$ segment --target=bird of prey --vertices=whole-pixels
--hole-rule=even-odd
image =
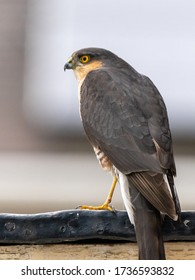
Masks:
[[[89,209],[112,209],[109,204],[117,181],[119,182],[123,199],[130,221],[134,224],[139,251],[139,259],[165,259],[165,254],[162,233],[162,223],[163,215],[167,215],[175,221],[180,215],[180,205],[173,178],[176,174],[172,145],[172,141],[166,108],[163,99],[158,90],[149,78],[139,73],[125,61],[110,51],[99,48],[87,48],[75,51],[65,64],[64,69],[72,69],[78,82],[80,106],[80,111],[84,129],[89,140],[101,165],[104,169],[112,172],[114,179],[110,193],[105,203],[99,207],[89,207]],[[83,209],[88,208],[83,205]]]

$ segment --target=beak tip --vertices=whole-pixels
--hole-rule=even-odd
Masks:
[[[64,65],[64,71],[67,71],[65,70],[70,69],[70,66],[68,62]]]
[[[65,63],[64,67],[64,71],[67,71],[65,70],[69,69],[67,70],[72,69],[73,65],[72,66],[72,62],[70,59],[69,61]]]

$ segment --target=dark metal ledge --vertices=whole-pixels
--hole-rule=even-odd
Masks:
[[[98,239],[121,241],[135,241],[135,234],[133,225],[129,221],[126,211],[117,211],[113,212],[107,211],[97,211],[75,210],[66,210],[62,211],[36,214],[0,214],[0,244],[39,244],[69,242],[76,241]],[[164,240],[169,241],[195,241],[195,211],[183,211],[181,217],[181,222],[174,222],[167,217],[165,218],[163,226]]]

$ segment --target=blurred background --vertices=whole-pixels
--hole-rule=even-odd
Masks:
[[[176,184],[183,209],[195,209],[195,131],[194,127],[195,117],[195,88],[194,84],[195,74],[195,2],[191,0],[166,0],[162,1],[150,0],[98,0],[94,1],[88,0],[77,1],[59,0],[0,0],[0,192],[0,212],[27,213],[32,213],[74,208],[82,204],[101,204],[106,198],[112,179],[110,175],[102,171],[84,134],[79,115],[79,106],[77,92],[77,83],[71,70],[64,73],[63,68],[65,62],[75,50],[85,47],[102,47],[110,50],[129,62],[138,71],[150,77],[161,93],[167,106],[174,142],[174,149],[178,175],[176,179]],[[118,187],[112,204],[119,209],[124,209],[119,189]]]

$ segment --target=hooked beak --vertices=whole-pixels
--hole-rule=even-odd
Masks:
[[[66,71],[68,69],[72,69],[73,67],[72,59],[70,58],[66,64],[64,66],[64,71]]]

